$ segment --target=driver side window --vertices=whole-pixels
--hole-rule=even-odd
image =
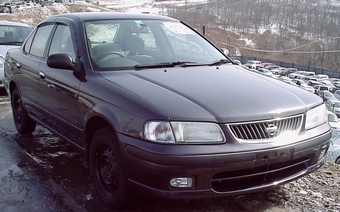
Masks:
[[[71,34],[71,32],[69,27],[65,25],[58,25],[52,40],[51,46],[49,51],[48,55],[63,53],[69,54],[72,58],[73,63],[75,60],[75,50]]]

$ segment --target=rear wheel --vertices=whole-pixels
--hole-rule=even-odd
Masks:
[[[11,102],[13,117],[14,121],[17,131],[21,134],[29,134],[33,132],[35,130],[36,126],[36,122],[29,117],[24,107],[18,90],[14,89],[11,96]]]
[[[127,183],[127,179],[126,174],[124,170],[121,153],[117,142],[111,128],[104,128],[97,131],[94,136],[91,143],[89,153],[89,162],[90,166],[91,176],[94,182],[95,189],[103,202],[112,208],[116,209],[120,209],[126,206],[128,200],[129,194]]]

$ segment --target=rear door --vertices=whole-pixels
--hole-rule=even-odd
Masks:
[[[11,62],[11,66],[20,74],[16,74],[16,79],[22,99],[27,108],[28,112],[33,116],[37,117],[37,95],[36,91],[37,87],[37,81],[39,78],[38,71],[40,64],[43,60],[46,44],[51,33],[54,25],[46,25],[42,25],[33,32],[27,40],[20,52],[16,56]]]

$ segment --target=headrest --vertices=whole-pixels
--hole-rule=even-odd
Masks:
[[[9,31],[5,32],[5,37],[11,37],[9,38],[13,37],[13,32],[12,31]]]
[[[125,40],[124,45],[123,43],[122,50],[125,51],[136,51],[143,50],[145,46],[144,40],[139,37],[135,35],[129,35]]]

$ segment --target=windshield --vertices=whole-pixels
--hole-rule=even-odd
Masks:
[[[176,21],[148,20],[104,20],[100,21],[90,21],[85,23],[85,35],[88,42],[88,49],[92,63],[96,70],[111,70],[132,69],[137,66],[152,66],[156,67],[157,64],[171,64],[174,66],[184,63],[189,64],[217,64],[221,65],[226,58],[220,51],[209,43],[202,37],[193,30],[181,23]],[[221,60],[222,63],[215,63]]]
[[[21,26],[5,25],[0,25],[0,45],[10,45],[21,46],[22,44],[33,29],[34,28]]]
[[[333,86],[333,84],[332,83],[327,81],[323,81],[324,84],[328,86]]]
[[[333,94],[332,93],[324,92],[324,94],[323,95],[327,98],[335,98]]]

